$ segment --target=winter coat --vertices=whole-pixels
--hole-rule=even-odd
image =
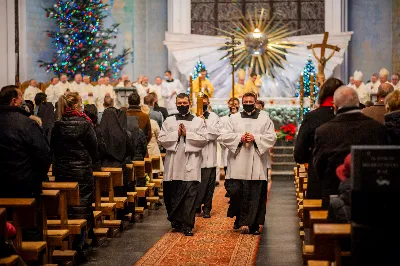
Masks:
[[[332,223],[349,223],[351,220],[351,179],[346,179],[340,183],[338,190],[339,194],[338,197],[332,198],[329,203],[328,214],[328,221]]]
[[[387,129],[388,133],[389,139],[390,144],[395,145],[400,145],[400,111],[395,111],[385,115],[385,125]]]
[[[42,182],[48,180],[47,174],[50,166],[51,160],[50,148],[48,142],[43,133],[43,131],[35,121],[29,118],[30,114],[20,107],[4,106],[0,106],[0,183],[0,197],[38,197],[41,193]]]
[[[71,219],[90,219],[92,213],[91,206],[94,201],[94,181],[92,167],[92,162],[96,161],[98,143],[97,142],[96,134],[92,124],[83,117],[72,116],[68,117],[63,116],[60,120],[55,122],[52,133],[51,144],[51,148],[54,156],[53,169],[53,173],[57,182],[79,182],[80,206],[76,206],[69,208],[68,213]]]

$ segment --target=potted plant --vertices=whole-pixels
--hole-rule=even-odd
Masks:
[[[294,140],[296,133],[297,128],[295,124],[290,123],[282,126],[281,126],[279,130],[276,130],[277,136],[277,140],[283,143],[292,143]]]

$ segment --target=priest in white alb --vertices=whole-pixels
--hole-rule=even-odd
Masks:
[[[104,102],[104,98],[107,96],[111,97],[114,101],[115,104],[117,100],[116,95],[116,94],[113,87],[109,84],[109,78],[108,77],[104,78],[99,78],[98,83],[96,87],[96,91],[95,100],[98,111],[99,112],[103,112],[105,108],[104,108],[103,104]]]
[[[162,98],[161,92],[162,84],[162,80],[160,76],[157,76],[155,79],[155,83],[152,87],[150,91],[156,93],[158,101],[158,105],[163,107],[164,105],[163,96]]]
[[[373,73],[371,77],[371,81],[366,84],[367,91],[369,92],[371,96],[377,94],[380,83],[381,84],[379,80],[379,76],[378,73]]]
[[[190,103],[188,95],[182,93],[177,95],[176,100],[176,104],[179,114],[168,117],[163,124],[158,140],[166,150],[163,181],[164,200],[167,211],[168,217],[172,227],[177,231],[182,230],[185,236],[192,236],[195,220],[196,204],[196,200],[201,179],[201,151],[207,143],[206,135],[207,131],[205,123],[203,119],[192,115],[189,111]]]
[[[233,228],[236,230],[243,226],[248,226],[250,234],[260,235],[260,225],[264,224],[266,212],[267,191],[268,179],[267,169],[268,165],[268,150],[273,147],[277,138],[273,123],[267,114],[255,108],[256,96],[252,93],[244,93],[242,101],[244,111],[231,115],[225,129],[227,131],[222,133],[218,140],[230,151],[228,154],[228,171],[227,176],[230,180],[230,205],[228,211],[228,217],[236,217]]]
[[[394,90],[400,90],[399,74],[393,74],[391,80],[391,82],[394,88]]]
[[[68,80],[67,75],[63,74],[61,75],[60,76],[60,80],[58,84],[57,85],[59,88],[61,95],[63,95],[67,92],[71,91],[71,83],[68,82]]]
[[[74,76],[74,80],[71,84],[70,92],[76,92],[82,95],[83,91],[82,75],[81,74],[77,74]]]
[[[354,73],[354,85],[352,86],[357,92],[359,97],[360,103],[365,104],[365,102],[370,101],[370,94],[366,86],[363,82],[363,75],[361,71],[357,71],[357,69]]]
[[[95,104],[95,89],[93,85],[89,82],[91,81],[89,76],[85,75],[83,78],[82,88],[82,92],[81,96],[84,103],[87,104]]]
[[[386,68],[382,68],[379,73],[379,77],[380,81],[381,84],[386,83],[390,83],[389,78],[389,72]]]
[[[37,86],[37,84],[36,80],[32,79],[30,82],[29,86],[25,89],[23,96],[24,100],[29,100],[33,102],[34,102],[34,97],[35,99],[36,94],[42,92]]]
[[[202,149],[201,178],[201,182],[198,194],[197,207],[196,213],[201,213],[202,209],[203,218],[211,218],[212,201],[216,184],[217,170],[217,139],[220,135],[222,128],[220,121],[219,116],[213,112],[209,110],[209,106],[210,102],[208,96],[204,94],[203,99],[203,117],[205,121],[207,131],[206,138],[208,142],[206,146]]]
[[[58,85],[59,81],[58,77],[54,77],[51,79],[51,83],[47,88],[45,92],[45,93],[47,96],[47,102],[51,102],[53,105],[54,108],[55,106],[55,105],[58,101],[60,96],[62,96],[61,90],[60,89]]]
[[[181,82],[177,79],[173,79],[171,72],[171,71],[167,70],[165,73],[165,80],[162,84],[161,94],[164,101],[164,107],[168,109],[167,110],[169,115],[177,114],[178,112],[176,106],[176,96],[181,93],[185,93],[186,91]]]

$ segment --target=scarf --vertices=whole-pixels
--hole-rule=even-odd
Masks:
[[[319,105],[322,107],[333,107],[333,96],[329,96]]]
[[[70,117],[74,117],[74,116],[78,117],[82,117],[86,119],[88,121],[93,125],[94,125],[91,119],[84,113],[76,110],[69,107],[67,107],[64,112],[63,115],[63,116]]]

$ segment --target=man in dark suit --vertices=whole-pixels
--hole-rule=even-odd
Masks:
[[[343,162],[346,155],[350,153],[351,146],[356,145],[387,145],[387,132],[384,125],[362,114],[359,108],[359,98],[356,90],[349,87],[341,87],[334,93],[334,102],[336,113],[336,117],[318,128],[315,133],[314,164],[317,177],[322,181],[322,191],[323,207],[327,209],[329,202],[329,195],[334,195],[338,194],[339,180],[336,175],[336,168]]]
[[[387,95],[394,91],[394,87],[389,83],[382,83],[378,88],[377,98],[377,103],[374,105],[363,109],[362,112],[365,115],[383,124],[385,121],[385,114],[387,113],[384,101]]]
[[[162,112],[161,113],[163,116],[164,122],[166,119],[169,115],[167,109],[164,107],[159,106],[158,103],[158,97],[156,93],[154,92],[152,92],[148,93],[154,97],[154,109],[153,107],[154,111]]]

